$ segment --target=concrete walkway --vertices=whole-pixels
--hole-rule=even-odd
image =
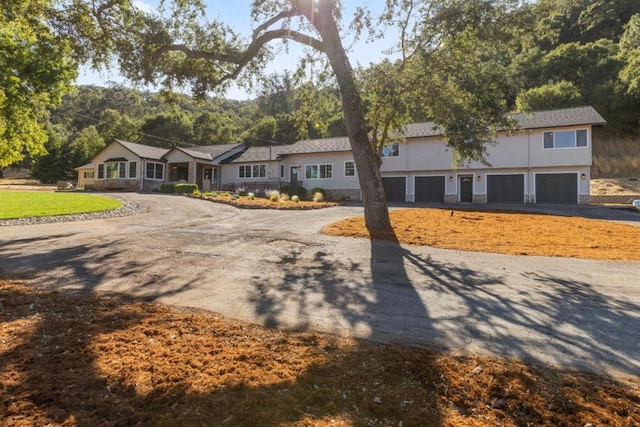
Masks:
[[[149,205],[148,214],[114,219],[0,228],[0,274],[26,277],[34,283],[60,288],[123,292],[164,303],[208,309],[236,319],[279,327],[294,327],[355,336],[385,342],[395,342],[446,350],[452,353],[507,356],[567,369],[577,369],[618,376],[640,376],[640,263],[512,256],[436,249],[320,235],[321,227],[341,218],[363,214],[361,207],[342,207],[313,211],[243,211],[227,206],[182,197],[153,194],[125,194],[129,198]],[[586,208],[578,213],[603,216],[639,225],[640,215],[618,213],[604,209]]]

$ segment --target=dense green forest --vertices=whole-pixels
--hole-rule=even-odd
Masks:
[[[221,144],[243,141],[256,144],[272,141],[290,143],[300,139],[345,135],[339,92],[329,84],[315,86],[288,73],[266,77],[255,99],[239,101],[210,97],[195,98],[184,94],[144,92],[122,86],[107,87],[80,86],[63,97],[61,105],[50,111],[46,126],[48,141],[45,145],[48,154],[25,159],[22,164],[32,168],[33,175],[42,180],[50,182],[60,179],[71,179],[76,175],[72,168],[87,162],[109,142],[116,138],[164,147]],[[621,169],[595,160],[596,175],[617,175],[630,173],[640,165],[640,44],[640,2],[636,0],[540,0],[523,3],[510,11],[511,28],[504,29],[510,36],[497,41],[501,54],[498,59],[505,72],[500,82],[508,108],[513,111],[527,111],[585,105],[593,105],[607,121],[607,127],[598,131],[594,153],[608,156],[620,162]],[[430,119],[424,111],[411,111],[412,120]],[[360,69],[355,71],[364,88],[368,70]],[[478,77],[470,85],[483,81]]]

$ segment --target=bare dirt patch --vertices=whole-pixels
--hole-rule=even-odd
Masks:
[[[416,245],[422,245],[448,249],[522,255],[569,257],[606,260],[640,260],[640,227],[582,218],[530,213],[508,212],[495,212],[453,209],[414,208],[391,211],[392,233],[381,233],[371,236],[365,225],[363,217],[348,218],[328,226],[322,231],[331,235],[381,239]]]
[[[636,195],[640,194],[640,177],[631,177],[629,178],[610,178],[592,179],[590,182],[590,189],[591,195]]]
[[[332,425],[440,425],[449,426],[602,425],[631,426],[640,424],[640,383],[573,373],[564,373],[514,362],[483,358],[456,358],[416,348],[380,345],[314,333],[287,332],[229,320],[208,312],[172,308],[120,296],[35,289],[16,282],[0,281],[0,422],[3,426],[64,425],[118,426],[133,425],[327,426]]]

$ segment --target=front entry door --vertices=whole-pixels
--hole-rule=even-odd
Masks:
[[[459,176],[460,202],[469,203],[473,202],[473,176]]]
[[[212,187],[213,175],[213,168],[204,168],[203,171],[203,177],[202,190],[206,192],[211,191]]]
[[[294,186],[298,186],[298,167],[296,166],[291,166],[290,171],[290,184]]]

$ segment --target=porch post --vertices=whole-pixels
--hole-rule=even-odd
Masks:
[[[190,161],[188,167],[188,182],[191,184],[197,184],[196,178],[197,172],[197,163],[194,161]]]

